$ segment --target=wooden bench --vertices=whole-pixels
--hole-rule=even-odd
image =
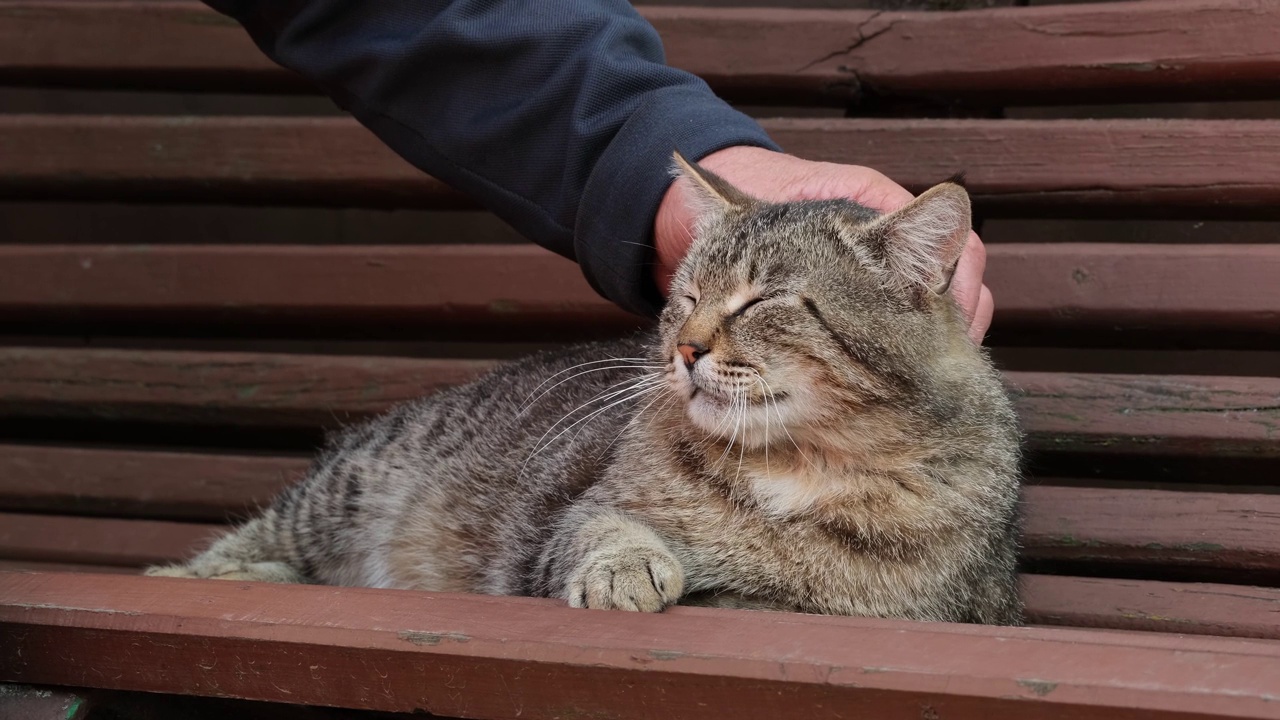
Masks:
[[[786,150],[805,157],[874,166],[915,191],[964,169],[986,236],[997,315],[989,343],[1004,367],[1030,440],[1024,588],[1032,628],[1006,629],[678,608],[657,616],[572,611],[548,600],[137,578],[139,565],[181,558],[301,473],[321,431],[472,376],[495,361],[538,345],[623,332],[642,323],[595,296],[572,263],[511,238],[456,192],[408,166],[347,117],[296,114],[316,106],[305,83],[263,58],[234,23],[185,0],[0,0],[0,83],[29,103],[53,93],[90,111],[0,114],[0,676],[0,717],[130,707],[125,691],[264,702],[482,718],[639,717],[1096,718],[1280,717],[1280,244],[1280,119],[1036,119],[1005,107],[1107,105],[1122,102],[1280,99],[1280,9],[1259,1],[1160,0],[930,12],[849,9],[642,7],[663,35],[671,63],[703,75],[722,95],[752,109]],[[1253,221],[1235,242],[1126,242],[1081,231],[1065,242],[1013,241],[998,228],[1044,229],[1054,219],[1105,219]],[[318,222],[345,218],[332,208],[360,208],[392,237],[369,243],[359,229],[324,243],[309,235]],[[206,221],[237,235],[238,242],[203,243]],[[279,234],[258,245],[253,223],[268,217]],[[154,101],[166,113],[120,114]],[[252,113],[270,98],[279,114]]]

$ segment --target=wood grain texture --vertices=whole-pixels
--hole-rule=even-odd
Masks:
[[[475,376],[493,364],[477,360],[440,360],[381,357],[4,347],[0,349],[0,418],[67,418],[274,427],[334,427]],[[1014,372],[1005,375],[1034,449],[1102,454],[1185,455],[1251,458],[1280,458],[1280,378],[1126,375]]]
[[[101,333],[103,325],[226,327],[228,331],[338,334],[407,328],[439,336],[493,336],[592,337],[635,330],[647,321],[621,311],[592,291],[575,264],[537,246],[262,246],[34,245],[0,246],[0,326],[46,327],[50,323],[92,324]],[[1060,342],[1116,343],[1194,341],[1202,345],[1244,336],[1254,346],[1280,341],[1280,245],[1156,245],[1012,243],[988,246],[986,282],[1000,302],[995,328],[1004,341],[1051,335]]]
[[[1034,625],[1108,629],[1280,640],[1280,589],[1237,585],[1024,574],[1020,578],[1021,593],[1026,604],[1028,623]],[[137,567],[38,562],[0,559],[0,572],[48,573],[52,572],[137,575],[140,571]]]
[[[1196,0],[1160,0],[933,13],[910,12],[800,11],[789,9],[652,8],[645,15],[660,31],[671,62],[701,75],[721,93],[732,97],[841,102],[893,97],[981,101],[995,104],[1062,103],[1089,100],[1181,99],[1274,96],[1280,53],[1272,40],[1280,21],[1263,3],[1246,0],[1213,3]]]
[[[474,207],[465,197],[410,165],[353,120],[339,118],[277,117],[235,117],[31,116],[0,116],[0,198],[15,199],[143,200],[206,203],[343,205],[373,207],[461,208]]]
[[[39,516],[30,514],[21,526],[31,537],[11,535],[0,546],[0,557],[75,563],[129,564],[139,554],[176,560],[191,553],[189,542],[166,546],[174,537],[171,522],[140,532],[156,519],[197,520],[214,523],[241,516],[266,502],[306,470],[308,458],[0,445],[0,509],[135,517],[140,519],[50,517],[58,532],[33,532]],[[1280,495],[1032,486],[1025,489],[1024,558],[1035,561],[1069,561],[1080,564],[1276,573],[1280,572]],[[120,550],[94,544],[99,538],[112,536],[101,528],[115,525],[130,541]],[[193,524],[187,527],[195,540],[202,540],[210,530]]]
[[[221,521],[231,516],[242,515],[268,502],[279,491],[302,476],[310,462],[308,457],[185,452],[0,444],[0,508],[12,510],[172,519]]]
[[[857,708],[860,715],[881,718],[919,718],[923,708],[940,717],[990,719],[1280,717],[1274,701],[1280,645],[1264,641],[1033,628],[1014,629],[681,608],[657,615],[574,611],[545,600],[112,576],[9,574],[0,579],[0,679],[144,691],[181,691],[192,694],[469,717],[538,719],[572,715],[622,718],[704,718],[708,706],[745,719],[784,717],[796,707]]]
[[[973,99],[997,103],[1102,100],[1275,97],[1280,55],[1271,39],[1280,31],[1280,20],[1262,3],[1249,1],[1159,0],[1076,6],[995,9],[957,13],[880,12],[867,10],[804,10],[789,8],[640,7],[661,36],[669,63],[704,77],[720,95],[743,101],[841,104],[883,96],[940,99]],[[127,0],[93,2],[6,0],[0,4],[0,80],[7,83],[241,91],[309,91],[306,82],[269,62],[234,22],[197,3]]]
[[[1274,576],[1280,569],[1280,495],[1130,490],[1041,486],[1026,488],[1025,557],[1037,560],[1065,560],[1093,565],[1107,564],[1265,571]]]
[[[647,321],[624,312],[591,289],[577,264],[537,246],[255,246],[60,246],[14,245],[0,248],[0,325],[45,326],[50,322],[105,324],[222,328],[238,333],[311,331],[327,335],[407,328],[431,338],[464,336],[489,340],[531,336],[579,338],[631,332]]]
[[[1280,589],[1208,583],[1180,583],[1140,580],[1033,575],[1023,575],[1020,589],[1027,606],[1028,621],[1034,624],[1149,631],[1166,633],[1247,637],[1280,640]]]
[[[1225,457],[1279,457],[1280,444],[1280,378],[1260,378],[1165,375],[1161,376],[1019,372],[1006,374],[1021,419],[1039,449],[1066,452],[1125,453],[1135,455],[1174,454]]]
[[[221,525],[173,522],[154,520],[125,520],[106,518],[86,518],[52,515],[0,513],[0,557],[10,560],[59,563],[139,566],[165,562],[189,556],[202,549],[226,528]]]
[[[911,120],[773,119],[761,124],[787,151],[806,158],[871,166],[916,192],[964,170],[975,201],[987,215],[1149,214],[1231,218],[1280,217],[1280,120]],[[404,162],[353,120],[342,118],[169,117],[0,115],[0,198],[118,201],[156,201],[318,204],[328,206],[407,207],[468,207],[462,197]]]

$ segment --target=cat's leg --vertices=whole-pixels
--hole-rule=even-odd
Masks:
[[[263,515],[248,522],[220,538],[207,550],[189,561],[171,565],[150,567],[144,573],[149,576],[218,579],[283,583],[307,583],[305,576],[287,560],[290,554],[278,545],[281,533],[277,532],[278,515],[274,509],[268,509]]]
[[[665,543],[653,530],[626,514],[608,508],[579,506],[570,510],[543,554],[542,566],[549,594],[566,599],[571,607],[657,612],[674,603],[681,597],[685,582],[683,567]]]

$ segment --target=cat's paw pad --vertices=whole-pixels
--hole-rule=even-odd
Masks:
[[[569,604],[573,607],[599,609],[615,609],[648,612],[658,612],[679,599],[683,589],[683,570],[678,561],[664,550],[642,546],[600,550],[589,555],[574,573],[569,583]]]

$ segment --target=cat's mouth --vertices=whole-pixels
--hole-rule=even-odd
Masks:
[[[708,401],[718,405],[731,405],[739,403],[749,406],[763,406],[769,404],[774,404],[786,400],[789,396],[787,392],[767,391],[762,391],[753,392],[749,389],[735,387],[726,389],[717,383],[708,383],[695,376],[690,376],[689,381],[689,393],[688,398],[690,402],[701,397],[704,402]]]

